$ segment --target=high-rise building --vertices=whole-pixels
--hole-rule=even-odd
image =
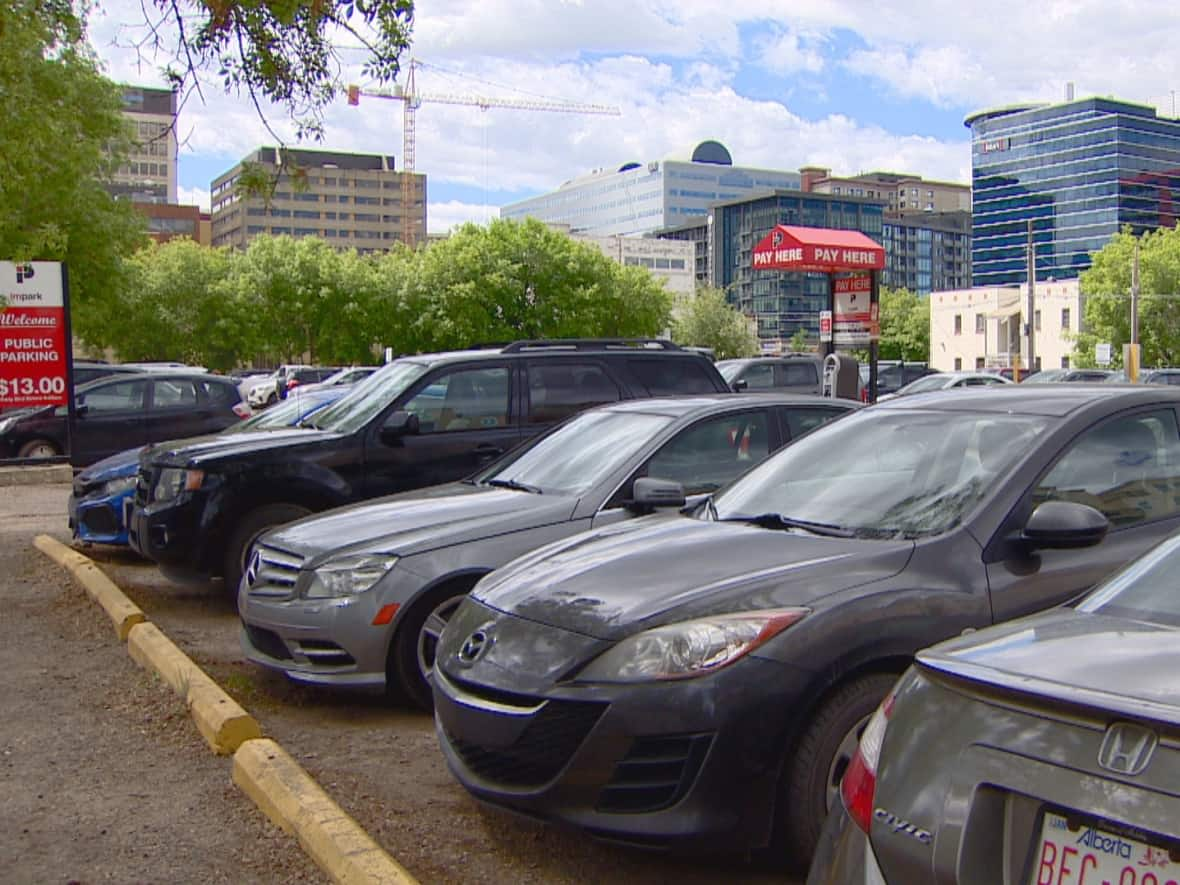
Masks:
[[[410,212],[414,243],[423,242],[426,234],[426,175],[413,173],[411,205],[403,207],[402,173],[395,170],[393,156],[263,147],[213,181],[211,195],[213,245],[244,248],[254,236],[261,234],[321,237],[336,246],[366,252],[386,250],[403,239],[403,215]],[[274,175],[282,165],[279,151],[284,149],[289,166],[298,169],[299,186],[293,185],[290,175],[282,174],[269,202],[256,195],[243,199],[236,190],[244,163],[253,163]]]
[[[800,185],[799,173],[734,166],[728,150],[718,142],[706,141],[697,146],[690,161],[669,160],[624,164],[616,169],[600,170],[562,184],[557,190],[502,207],[500,217],[518,221],[530,216],[546,222],[568,225],[573,232],[600,235],[637,235],[705,218],[711,205],[774,189],[797,189]]]
[[[923,296],[938,290],[967,288],[971,282],[971,213],[967,211],[907,213],[903,214],[886,211],[880,241],[886,252],[886,267],[881,276],[881,284],[893,288],[904,288]]]
[[[116,171],[109,189],[114,196],[129,199],[135,203],[176,204],[178,191],[176,122],[177,102],[176,93],[171,90],[132,86],[123,89],[123,114],[133,125],[132,145],[128,157]]]
[[[1176,224],[1176,202],[1180,197],[1180,120],[1161,118],[1153,108],[1107,98],[1088,98],[1053,104],[1025,104],[981,111],[967,117],[964,124],[971,130],[973,183],[972,274],[974,286],[1000,286],[1027,282],[1029,229],[1031,222],[1036,280],[1073,278],[1090,266],[1092,253],[1102,248],[1116,232],[1128,225],[1135,234]]]

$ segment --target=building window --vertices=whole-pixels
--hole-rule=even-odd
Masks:
[[[962,358],[956,357],[954,360],[954,371],[962,371]]]
[[[1034,327],[1036,331],[1040,331],[1042,326],[1041,325],[1041,312],[1039,309],[1034,311]]]
[[[986,318],[984,314],[976,314],[976,325],[975,330],[978,335],[986,332]]]
[[[984,357],[977,357],[975,361],[975,366],[976,370],[983,370],[985,367],[985,361]]]
[[[1061,356],[1060,367],[1064,369],[1068,369],[1070,367],[1069,362],[1069,356]]]
[[[961,335],[962,331],[962,315],[957,313],[954,317],[954,335]]]
[[[1067,331],[1070,327],[1070,308],[1062,308],[1061,313],[1061,328]]]

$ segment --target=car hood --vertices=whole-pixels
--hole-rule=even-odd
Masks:
[[[914,542],[831,538],[678,516],[653,516],[599,531],[579,534],[521,558],[487,577],[472,595],[492,609],[562,629],[604,639],[618,639],[648,627],[718,613],[809,604],[826,595],[894,575],[904,567],[911,554]]]
[[[140,446],[123,451],[94,463],[79,473],[76,479],[83,484],[91,484],[134,475],[138,472],[139,457],[144,448]]]
[[[358,551],[392,553],[402,556],[459,543],[570,520],[578,499],[563,496],[545,495],[459,482],[402,493],[308,517],[280,528],[265,537],[264,544],[298,555],[312,566],[329,556]]]
[[[157,443],[149,447],[143,457],[149,463],[171,466],[199,466],[220,460],[231,460],[240,456],[297,446],[306,447],[330,443],[341,438],[341,434],[308,428],[279,428],[279,429],[227,434],[214,434]]]
[[[1174,628],[1063,608],[998,626],[938,645],[919,654],[918,661],[925,667],[1005,689],[1110,709],[1125,710],[1131,715],[1152,715],[1180,723],[1180,643]]]

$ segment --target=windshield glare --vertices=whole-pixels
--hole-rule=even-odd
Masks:
[[[492,480],[511,481],[538,488],[547,493],[579,495],[591,488],[628,459],[674,419],[664,415],[603,411],[582,413],[558,428],[508,462],[501,462],[476,478],[477,483]]]
[[[908,394],[938,389],[941,389],[948,379],[945,375],[937,374],[933,374],[924,377],[912,382],[898,392]]]
[[[379,414],[429,369],[429,364],[406,359],[401,359],[387,364],[367,378],[359,382],[343,397],[332,405],[318,412],[308,420],[318,428],[343,433],[353,433],[366,425]]]
[[[714,500],[717,519],[738,519],[766,514],[842,528],[861,538],[914,538],[942,533],[954,527],[993,488],[995,481],[1046,426],[1043,418],[1023,416],[869,409],[816,430],[746,474]]]
[[[715,364],[718,371],[727,383],[731,383],[741,370],[744,364],[740,361],[722,361]]]
[[[1180,627],[1180,595],[1177,591],[1180,571],[1180,535],[1165,541],[1147,554],[1113,576],[1083,600],[1076,608],[1080,611]]]

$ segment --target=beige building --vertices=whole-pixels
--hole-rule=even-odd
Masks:
[[[403,181],[407,174],[395,170],[393,156],[386,156],[297,149],[286,151],[286,157],[306,183],[306,189],[292,187],[290,178],[283,174],[268,205],[261,197],[240,198],[236,190],[243,163],[252,162],[273,173],[279,168],[279,149],[264,146],[215,180],[211,186],[212,245],[244,248],[257,234],[321,237],[334,246],[368,252],[391,249],[408,231],[415,246],[426,238],[426,175],[410,173],[408,182]],[[403,205],[404,195],[408,197],[408,206]]]
[[[905,215],[928,212],[971,211],[971,187],[964,184],[927,180],[918,175],[881,172],[871,172],[849,177],[834,177],[826,167],[802,167],[800,171],[803,191],[876,199],[887,204],[887,212]]]
[[[943,371],[1014,367],[1021,356],[1024,344],[1022,336],[1027,304],[1027,287],[984,287],[937,292],[930,294],[930,315],[931,367]],[[1082,328],[1084,302],[1077,279],[1037,283],[1034,296],[1034,344],[1038,368],[1069,368],[1076,335]]]
[[[656,278],[662,280],[674,297],[673,312],[681,310],[695,294],[696,284],[694,264],[696,247],[690,242],[642,237],[614,236],[592,236],[574,235],[573,239],[594,244],[607,256],[625,266],[641,266],[649,269]]]
[[[176,119],[177,101],[175,91],[133,86],[126,86],[123,93],[124,116],[133,124],[133,143],[128,158],[115,173],[110,190],[114,196],[129,199],[136,203],[176,204],[178,194]]]

